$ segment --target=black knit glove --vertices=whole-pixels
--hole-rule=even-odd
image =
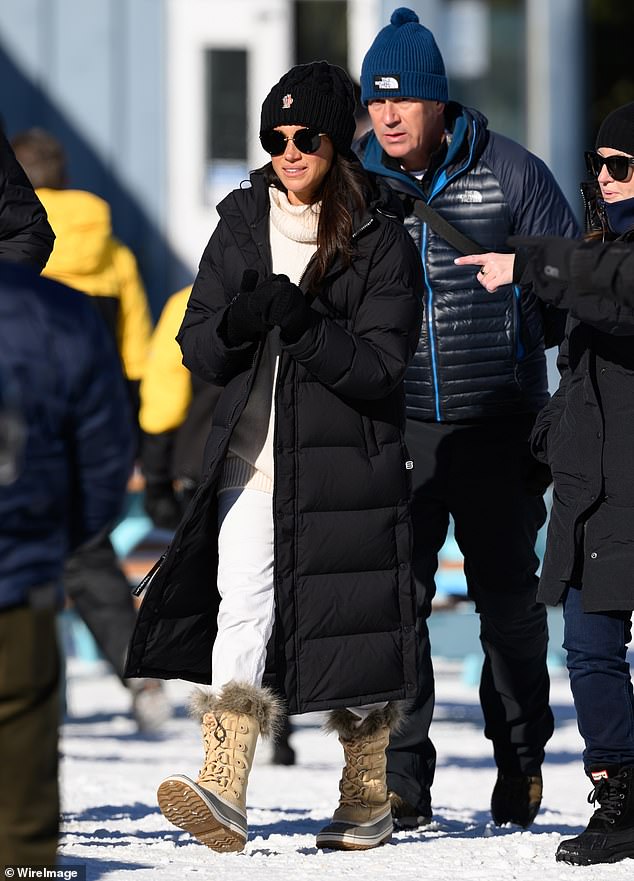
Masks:
[[[244,343],[255,341],[263,333],[269,329],[260,316],[253,309],[250,302],[250,295],[242,292],[234,299],[229,308],[226,317],[226,338],[231,346],[238,346]]]
[[[256,288],[259,273],[253,270],[244,270],[239,293],[232,301],[227,312],[225,323],[226,330],[225,334],[227,341],[231,346],[238,346],[244,343],[255,341],[260,335],[268,330],[260,314],[254,307],[253,293]]]
[[[298,286],[290,282],[286,275],[271,276],[271,284],[265,288],[263,282],[252,295],[255,299],[260,291],[257,308],[261,310],[262,318],[268,326],[279,326],[282,340],[286,342],[294,342],[309,328],[314,313],[307,302],[304,294]]]

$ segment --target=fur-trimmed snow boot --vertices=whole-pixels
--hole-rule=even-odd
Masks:
[[[556,860],[575,865],[587,865],[616,862],[628,858],[634,858],[634,766],[607,765],[590,769],[588,773],[595,786],[588,797],[588,803],[600,805],[591,818],[586,829],[578,836],[561,842],[556,853]]]
[[[316,839],[317,848],[346,850],[363,850],[376,847],[386,842],[391,838],[393,826],[391,807],[386,784],[386,750],[391,732],[398,724],[402,716],[400,704],[391,702],[384,709],[372,711],[360,725],[359,718],[347,709],[331,711],[325,729],[337,733],[344,750],[345,764],[339,786],[340,800],[331,822],[318,833]]]
[[[249,774],[253,761],[258,735],[269,736],[275,731],[280,714],[280,702],[269,690],[242,683],[229,682],[217,697],[196,691],[191,702],[192,715],[200,719],[205,752],[204,762],[196,782],[183,775],[172,775],[160,784],[157,794],[159,806],[163,814],[171,823],[187,831],[208,847],[218,852],[234,852],[243,850],[247,840],[246,792]]]

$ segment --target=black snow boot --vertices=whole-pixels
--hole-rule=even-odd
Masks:
[[[543,786],[541,775],[506,775],[499,772],[492,794],[491,803],[491,813],[495,824],[499,826],[509,823],[513,823],[526,828],[532,824],[538,812],[541,803]]]
[[[586,828],[579,836],[561,842],[556,853],[556,860],[577,865],[588,865],[602,863],[613,863],[629,857],[634,859],[634,766],[607,765],[607,766],[591,768],[588,773],[595,785],[588,798],[589,804],[599,803],[600,807],[595,811]]]

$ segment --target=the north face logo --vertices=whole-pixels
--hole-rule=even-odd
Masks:
[[[282,109],[290,109],[293,102],[293,98],[290,93],[283,96],[282,101]]]
[[[397,75],[380,75],[374,77],[374,88],[378,90],[400,90],[400,77]]]
[[[475,190],[467,190],[456,194],[457,200],[464,203],[470,203],[474,204],[478,203],[482,203],[483,199],[482,192]]]

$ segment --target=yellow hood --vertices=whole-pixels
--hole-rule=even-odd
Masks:
[[[112,251],[117,246],[112,237],[110,207],[103,199],[89,192],[78,190],[58,190],[42,188],[36,191],[45,208],[51,225],[56,235],[54,250],[43,272],[47,276],[89,293],[107,295],[118,288],[112,260]]]

